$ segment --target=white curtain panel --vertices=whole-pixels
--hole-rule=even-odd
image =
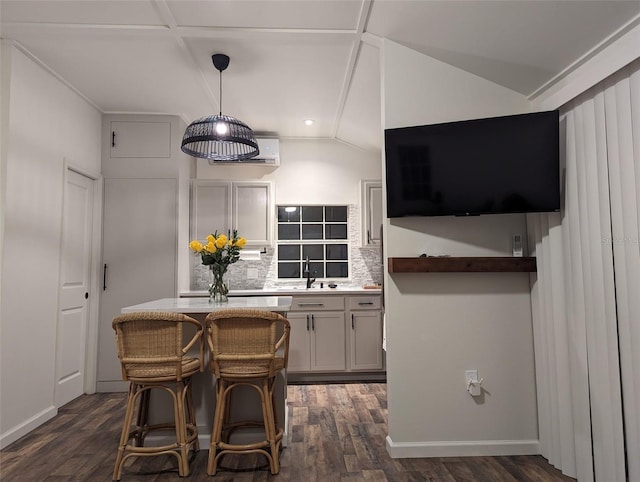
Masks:
[[[528,215],[529,246],[533,246],[538,263],[538,273],[532,276],[532,292],[541,454],[566,474],[584,481],[640,481],[640,135],[640,61],[636,61],[561,109],[563,169],[563,207],[560,213]]]

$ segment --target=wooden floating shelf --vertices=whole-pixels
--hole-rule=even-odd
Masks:
[[[388,273],[413,273],[436,272],[536,272],[536,257],[446,257],[398,257],[388,258]]]

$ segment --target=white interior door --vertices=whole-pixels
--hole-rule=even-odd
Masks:
[[[94,180],[68,169],[65,180],[63,222],[61,280],[60,293],[60,309],[57,322],[55,404],[59,407],[80,396],[84,390],[86,340],[89,305],[89,293],[91,266],[92,227],[93,217]]]
[[[121,368],[117,356],[114,331],[111,324],[114,317],[120,314],[123,307],[163,298],[176,296],[177,210],[177,184],[175,179],[106,179],[104,186],[103,245],[103,262],[106,269],[100,307],[97,380],[97,390],[101,392],[127,390],[127,385],[122,380]]]

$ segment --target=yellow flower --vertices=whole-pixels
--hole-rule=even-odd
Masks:
[[[215,245],[219,248],[221,249],[224,248],[227,243],[227,239],[226,235],[222,234],[221,233],[215,241]]]
[[[190,242],[189,247],[201,257],[202,264],[221,273],[225,273],[229,265],[235,263],[240,260],[240,251],[246,242],[246,239],[238,236],[236,229],[231,236],[220,234],[216,231],[212,234],[207,235],[205,243],[195,240]]]
[[[200,241],[194,240],[192,241],[191,241],[189,245],[190,249],[191,249],[196,252],[199,253],[204,249],[204,247]]]

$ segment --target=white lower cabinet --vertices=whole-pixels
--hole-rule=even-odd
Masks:
[[[348,321],[350,325],[349,330],[349,369],[353,371],[371,371],[382,370],[384,366],[382,344],[382,315],[380,305],[380,296],[353,296],[348,298]]]
[[[327,296],[294,296],[291,309],[287,316],[291,326],[288,372],[293,374],[300,373],[321,373],[342,374],[350,372],[379,372],[384,370],[382,347],[382,320],[380,308],[380,295],[366,296],[355,296],[329,295]]]
[[[344,312],[313,312],[309,313],[289,313],[288,318],[291,324],[291,336],[288,368],[288,372],[342,371],[346,370],[346,348],[344,322]]]
[[[346,346],[344,296],[294,296],[292,303],[291,310],[287,317],[291,325],[291,333],[288,369],[289,373],[301,372],[342,371],[346,370]]]

